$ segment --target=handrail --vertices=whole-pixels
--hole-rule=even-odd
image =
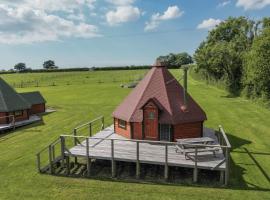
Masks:
[[[220,125],[219,124],[219,129],[226,143],[226,146],[229,148],[231,148],[231,145],[228,139],[222,126]]]
[[[128,139],[117,139],[105,138],[93,137],[83,136],[65,135],[60,135],[63,137],[78,138],[82,138],[87,139],[87,138],[91,140],[103,140],[112,141],[110,140],[118,141],[135,142],[143,143],[158,144],[176,145],[179,143],[175,142],[157,141],[146,140]],[[201,144],[200,144],[186,144],[190,147],[215,147],[228,148],[228,146],[220,145]]]
[[[100,116],[91,121],[78,126],[73,129],[76,130],[88,125],[94,123],[94,122],[99,120],[103,118],[104,118],[104,116]]]
[[[60,142],[60,137],[56,139],[51,143],[45,147],[37,153],[36,154],[36,155],[40,154],[51,146],[53,146]]]

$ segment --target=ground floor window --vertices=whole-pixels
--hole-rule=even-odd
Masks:
[[[23,116],[23,111],[21,110],[17,111],[15,111],[14,114],[15,117],[19,117]]]
[[[163,141],[170,141],[172,140],[171,125],[167,124],[160,124],[159,126],[159,130],[160,140]]]
[[[18,117],[23,116],[23,111],[15,111],[14,113],[15,117]]]
[[[126,129],[126,121],[119,119],[118,120],[118,127],[123,128],[121,129]]]

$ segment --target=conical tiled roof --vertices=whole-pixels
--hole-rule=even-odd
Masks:
[[[32,106],[19,94],[9,85],[0,77],[0,112],[9,112],[28,109]]]
[[[143,112],[142,108],[149,100],[153,100],[159,104],[158,107],[162,107],[159,117],[159,122],[165,124],[175,124],[191,122],[197,122],[206,120],[206,114],[202,109],[193,99],[188,93],[187,98],[187,110],[183,110],[184,102],[184,96],[183,87],[179,83],[168,70],[168,69],[160,64],[151,69],[144,78],[137,86],[124,100],[116,109],[113,113],[114,117],[130,122],[142,122],[143,118]]]

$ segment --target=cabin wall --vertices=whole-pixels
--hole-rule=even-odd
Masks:
[[[191,138],[202,137],[203,129],[203,122],[196,122],[192,123],[189,123],[174,125],[173,130],[174,134],[174,142],[176,139],[187,138]]]
[[[6,118],[7,114],[6,112],[1,112],[0,115],[0,124],[6,124],[7,122],[7,116]]]
[[[118,119],[116,118],[114,118],[114,132],[124,137],[131,139],[131,126],[129,122],[126,122],[126,127],[125,129],[121,127],[119,127],[118,123]]]
[[[44,103],[42,104],[38,104],[32,105],[30,111],[29,110],[30,114],[34,114],[41,113],[45,112],[45,104]]]
[[[143,127],[141,122],[136,122],[132,123],[132,132],[133,130],[132,136],[133,134],[133,139],[135,139],[142,140],[143,138],[143,134],[142,129]]]

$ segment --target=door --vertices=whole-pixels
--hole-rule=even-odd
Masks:
[[[154,107],[149,108],[148,106],[148,108],[144,110],[144,139],[149,140],[158,140],[158,110]]]
[[[160,139],[162,141],[170,141],[172,140],[171,133],[171,125],[165,124],[160,124],[160,131],[159,129]]]

